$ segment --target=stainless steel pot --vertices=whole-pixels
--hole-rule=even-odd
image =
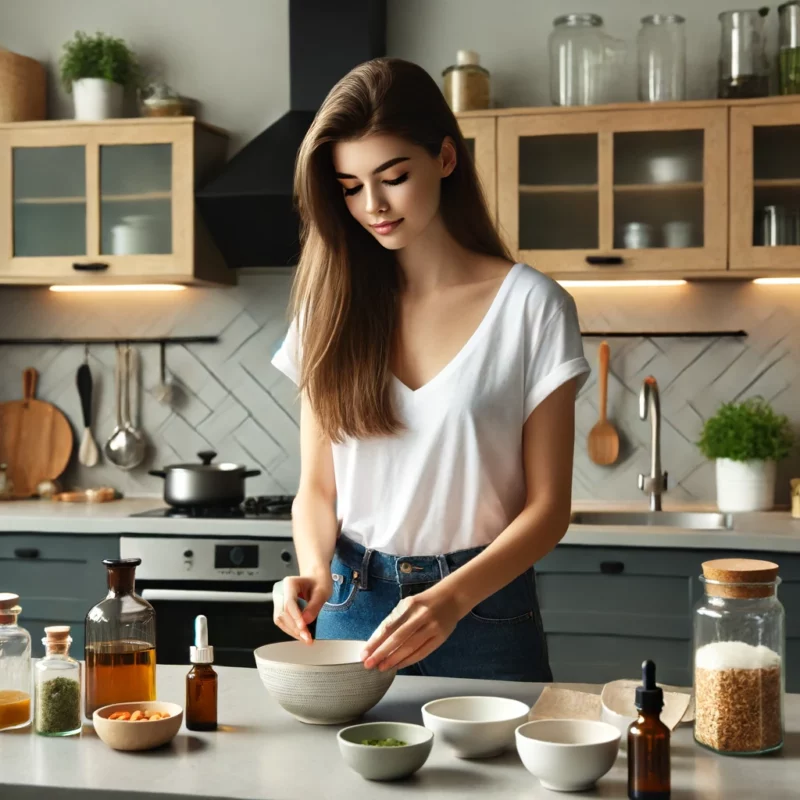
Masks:
[[[212,451],[202,451],[197,454],[202,463],[192,463],[167,466],[164,470],[150,470],[149,475],[165,478],[164,498],[169,505],[178,507],[197,506],[232,506],[240,504],[245,498],[245,479],[261,475],[261,470],[248,470],[244,466],[232,463],[211,463],[217,454]]]

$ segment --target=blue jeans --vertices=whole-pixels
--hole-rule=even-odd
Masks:
[[[532,567],[498,592],[482,602],[458,623],[453,633],[440,647],[420,662],[404,670],[400,674],[446,677],[538,682],[552,681],[543,629],[536,595],[535,574]],[[343,535],[338,540],[331,567],[334,584],[333,593],[319,614],[316,625],[316,638],[367,640],[385,618],[403,598],[423,592],[479,554],[485,548],[475,548],[443,555],[400,557],[366,549]]]

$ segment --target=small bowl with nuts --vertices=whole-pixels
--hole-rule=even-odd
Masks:
[[[183,710],[181,706],[173,703],[156,701],[139,701],[113,704],[99,708],[93,714],[93,724],[98,737],[112,749],[126,751],[148,750],[165,745],[174,738],[181,726],[183,718]]]

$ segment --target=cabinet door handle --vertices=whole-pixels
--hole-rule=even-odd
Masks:
[[[610,266],[623,264],[623,258],[620,256],[607,256],[591,255],[586,257],[586,262],[591,265],[596,266]]]
[[[602,574],[614,575],[623,573],[625,567],[623,562],[613,561],[605,561],[600,563],[600,570]]]
[[[109,268],[109,264],[100,262],[80,263],[76,262],[72,265],[74,270],[78,271],[95,272],[99,272],[107,270]]]
[[[25,559],[35,559],[39,557],[40,553],[39,549],[33,548],[18,548],[14,550],[14,554],[16,558]]]

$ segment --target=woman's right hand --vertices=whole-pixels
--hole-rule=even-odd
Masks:
[[[330,570],[312,575],[287,577],[282,580],[282,603],[274,596],[274,605],[273,620],[278,627],[293,638],[311,644],[313,640],[307,626],[316,619],[322,607],[332,594],[333,584]],[[305,601],[305,607],[301,611],[299,600]]]

